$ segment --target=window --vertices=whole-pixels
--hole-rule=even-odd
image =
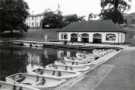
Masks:
[[[109,41],[115,41],[116,39],[116,35],[114,34],[106,34],[106,40]]]
[[[64,39],[67,39],[67,34],[65,34],[64,37]]]
[[[74,33],[72,34],[71,35],[71,42],[77,42],[78,40],[78,35]]]
[[[88,43],[89,41],[89,34],[85,33],[81,35],[81,41],[85,43]]]
[[[61,39],[65,40],[66,39],[68,38],[67,34],[61,34]]]

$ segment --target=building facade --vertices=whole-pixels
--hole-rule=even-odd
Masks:
[[[39,14],[37,15],[32,15],[28,16],[25,22],[28,27],[31,28],[41,28],[41,21],[43,18],[44,17],[43,14]]]
[[[106,21],[97,20],[99,21],[90,21],[80,22],[69,25],[61,30],[58,31],[58,40],[61,41],[75,42],[92,43],[116,43],[120,44],[125,43],[125,33],[119,25],[115,24],[111,21],[107,20],[108,21],[104,20]]]

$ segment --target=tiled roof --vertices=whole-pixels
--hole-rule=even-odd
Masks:
[[[114,24],[111,20],[98,20],[96,21],[85,21],[73,23],[69,25],[58,31],[59,32],[124,32],[124,30],[122,30],[122,29],[118,24]]]

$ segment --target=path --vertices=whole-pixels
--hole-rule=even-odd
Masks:
[[[68,89],[64,89],[67,90],[135,90],[135,50],[129,49],[131,50],[125,50],[120,53],[114,57],[109,61],[93,71],[88,73],[88,74],[85,75],[85,79],[83,79],[83,80],[79,82],[75,85]]]
[[[135,90],[135,50],[126,50],[122,52],[119,55],[109,62],[107,63],[112,65],[116,66],[115,67],[108,76],[108,77],[105,78],[97,88],[94,89],[97,90]]]

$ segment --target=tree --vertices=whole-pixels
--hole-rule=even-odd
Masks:
[[[103,19],[111,19],[114,23],[118,23],[121,24],[125,22],[126,20],[124,18],[123,13],[130,8],[130,4],[129,6],[128,1],[132,1],[130,0],[101,0],[101,6],[102,8],[101,15]]]
[[[93,13],[90,13],[88,17],[88,20],[93,20],[97,18],[99,16]]]
[[[84,20],[84,16],[80,17],[79,17],[75,14],[71,15],[69,15],[64,17],[64,22],[66,25],[76,22],[83,21]]]
[[[59,14],[52,12],[54,11],[49,11],[44,13],[44,17],[42,21],[42,28],[62,28],[63,26],[63,16],[62,15],[58,13]]]
[[[28,10],[28,6],[27,3],[22,0],[0,0],[0,32],[9,31],[13,32],[13,30],[23,31],[27,31],[27,27],[25,23],[25,20],[29,14],[27,10]]]

